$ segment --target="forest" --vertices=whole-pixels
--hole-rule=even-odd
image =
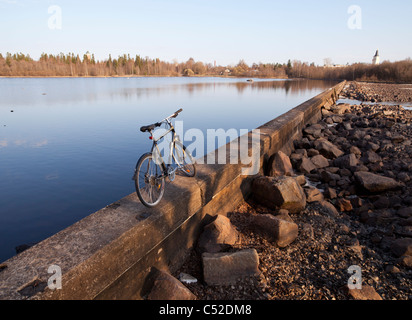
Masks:
[[[38,60],[32,59],[29,54],[7,52],[6,54],[0,54],[0,76],[5,77],[90,77],[143,76],[216,76],[262,78],[278,78],[282,79],[295,78],[338,80],[375,81],[412,83],[412,59],[407,59],[395,62],[384,61],[379,65],[360,63],[342,66],[318,66],[313,63],[302,62],[297,60],[290,60],[286,63],[254,63],[250,66],[243,60],[233,66],[217,66],[213,64],[196,61],[192,58],[185,62],[167,62],[138,55],[123,54],[115,58],[109,57],[103,60],[96,60],[93,54],[88,52],[81,56],[73,53],[47,54],[43,52]]]

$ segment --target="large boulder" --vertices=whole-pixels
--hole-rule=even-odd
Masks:
[[[308,203],[318,202],[322,202],[324,199],[324,197],[321,191],[318,189],[314,187],[305,187],[304,190],[307,200]]]
[[[256,201],[272,209],[285,209],[292,213],[300,213],[306,206],[306,197],[304,191],[295,178],[291,177],[268,177],[260,176],[262,177],[255,178],[252,184],[253,196]]]
[[[186,287],[178,280],[168,273],[160,271],[156,278],[153,286],[151,291],[148,296],[148,300],[196,300],[196,296]]]
[[[251,276],[255,276],[259,274],[259,259],[257,251],[254,249],[248,249],[230,253],[203,253],[202,256],[203,270],[204,280],[207,285],[225,285],[234,284],[240,278]]]
[[[360,183],[361,186],[369,192],[373,193],[377,193],[382,192],[394,190],[401,188],[403,184],[391,178],[382,176],[368,172],[364,172],[356,172],[355,175],[356,180]]]
[[[294,175],[294,173],[292,165],[290,159],[286,154],[281,151],[280,151],[275,154],[269,159],[269,176],[290,176]]]
[[[308,135],[310,135],[316,138],[318,138],[322,135],[321,134],[323,127],[319,124],[314,124],[309,126],[304,129],[303,130],[304,133]]]
[[[348,168],[346,169],[354,168],[358,165],[359,161],[354,153],[350,153],[350,154],[345,155],[338,158],[334,160],[334,166],[341,168]]]
[[[396,256],[400,257],[405,255],[406,256],[412,256],[412,238],[402,238],[396,240],[392,243],[391,250]]]
[[[382,160],[382,158],[375,152],[370,150],[366,152],[361,159],[365,164],[381,162]]]
[[[315,167],[319,169],[328,167],[329,165],[329,161],[323,156],[319,154],[320,155],[316,155],[311,158],[311,162],[315,165]]]
[[[316,150],[317,150],[324,156],[329,159],[335,159],[343,155],[345,153],[336,146],[327,140],[323,138],[320,138],[315,141],[314,142],[313,144]]]
[[[317,169],[317,168],[312,162],[309,158],[305,157],[303,157],[301,162],[299,166],[299,171],[305,174],[308,174]]]
[[[222,251],[228,247],[234,245],[239,239],[239,234],[235,227],[233,226],[228,218],[222,215],[217,215],[214,221],[213,221],[205,227],[199,239],[198,243],[198,247],[201,252],[209,252],[213,253]]]
[[[282,219],[281,216],[274,216],[270,214],[255,215],[252,221],[252,226],[255,231],[263,236],[270,241],[274,242],[278,246],[282,248],[287,246],[293,242],[297,238],[298,234],[298,227],[296,223]]]

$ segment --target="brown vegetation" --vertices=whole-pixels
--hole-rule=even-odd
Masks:
[[[297,60],[289,61],[285,64],[275,63],[254,63],[250,66],[242,60],[235,66],[216,66],[197,61],[192,58],[185,62],[166,62],[159,59],[144,58],[139,55],[132,57],[128,54],[124,54],[114,59],[109,55],[108,59],[101,61],[96,60],[93,54],[86,53],[81,57],[72,53],[55,55],[43,53],[37,61],[22,53],[6,53],[5,57],[0,53],[0,76],[37,76],[41,77],[54,76],[76,77],[89,76],[93,77],[128,76],[223,76],[246,77],[275,78],[304,78],[315,79],[373,81],[412,82],[412,63],[411,59],[395,62],[384,62],[379,65],[375,65],[358,63],[341,67],[331,67],[317,66],[313,63],[302,62]]]

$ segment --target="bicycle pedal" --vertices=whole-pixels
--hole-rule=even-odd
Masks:
[[[175,172],[177,172],[173,169],[169,168],[168,176],[170,181],[173,182],[175,179],[175,175],[176,177]]]

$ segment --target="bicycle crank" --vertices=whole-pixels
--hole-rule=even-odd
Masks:
[[[168,176],[170,181],[173,182],[175,180],[176,174],[176,169],[174,169],[170,167],[169,166],[168,172]]]

